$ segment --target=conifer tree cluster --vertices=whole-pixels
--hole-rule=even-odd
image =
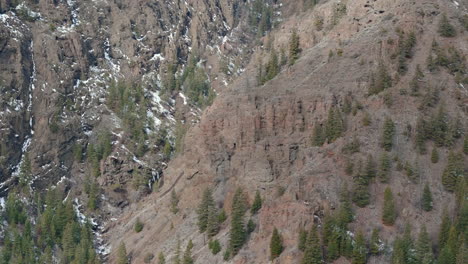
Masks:
[[[272,46],[270,54],[270,58],[266,65],[264,67],[260,59],[258,68],[259,67],[257,75],[257,81],[258,85],[262,85],[271,80],[280,72],[280,63],[278,55],[275,49]]]
[[[414,51],[413,50],[416,44],[416,36],[414,32],[410,32],[410,33],[406,35],[406,34],[400,31],[399,34],[399,39],[400,37],[399,43],[398,50],[399,48],[398,61],[398,71],[401,75],[402,74],[406,73],[408,69],[407,66],[407,60],[412,58],[413,56]]]
[[[101,263],[99,258],[94,249],[91,227],[89,223],[81,223],[76,216],[71,198],[64,199],[63,194],[54,189],[50,189],[45,195],[37,194],[35,198],[28,204],[24,204],[15,191],[11,190],[6,201],[4,211],[2,216],[5,222],[3,228],[3,245],[0,252],[0,263],[26,263],[31,264],[54,263],[53,259],[58,263],[69,263],[74,264],[85,263],[90,264]],[[28,212],[32,211],[37,211],[37,217],[35,221],[29,220]]]
[[[368,94],[371,95],[377,94],[392,86],[392,81],[391,76],[390,76],[386,67],[383,62],[380,62],[377,68],[376,72],[371,75],[369,88],[368,90]]]
[[[318,123],[315,124],[312,137],[312,144],[315,146],[322,146],[326,141],[330,143],[342,136],[345,130],[344,120],[343,120],[340,109],[334,106],[329,109],[328,114],[327,120],[325,122],[325,126]],[[358,142],[354,142],[355,144],[359,144]]]
[[[416,128],[416,147],[420,154],[425,154],[427,150],[425,144],[426,140],[432,140],[437,147],[450,147],[454,145],[457,139],[461,138],[463,129],[463,125],[459,118],[451,118],[445,111],[443,106],[440,106],[436,113],[431,115],[427,120],[421,117],[418,120]]]
[[[147,126],[147,110],[148,102],[144,95],[143,87],[138,83],[126,83],[122,81],[111,83],[109,89],[106,104],[113,111],[122,119],[124,128],[129,137],[131,138],[134,144],[130,146],[138,156],[142,156],[146,150],[144,142],[147,138],[144,128]]]
[[[265,35],[269,31],[270,31],[273,25],[272,21],[273,19],[273,10],[265,1],[261,0],[254,0],[251,4],[249,15],[249,24],[256,32],[257,37],[261,37]]]
[[[341,204],[338,210],[332,215],[327,215],[324,220],[322,230],[322,237],[321,241],[315,225],[309,233],[301,228],[299,235],[298,248],[302,251],[304,251],[303,263],[320,263],[324,261],[330,263],[342,256],[352,258],[353,252],[353,237],[349,235],[348,224],[353,221],[353,214],[350,201],[350,195],[345,184],[340,192],[340,200]]]
[[[91,168],[92,174],[95,178],[96,177],[100,176],[100,162],[105,159],[110,155],[112,151],[111,134],[108,132],[101,132],[98,137],[98,141],[94,143],[96,144],[90,143],[88,144],[86,154],[88,164]]]

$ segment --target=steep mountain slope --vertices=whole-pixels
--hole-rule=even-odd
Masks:
[[[403,233],[406,222],[412,225],[414,238],[425,224],[432,240],[437,240],[442,215],[447,211],[451,216],[458,215],[460,207],[446,182],[442,180],[451,154],[463,152],[463,135],[467,127],[466,53],[466,30],[461,23],[467,9],[465,3],[445,1],[329,1],[319,4],[312,10],[294,15],[271,33],[271,46],[275,48],[286,47],[293,28],[298,30],[303,50],[299,59],[292,67],[285,66],[275,78],[258,87],[258,58],[268,58],[269,50],[257,49],[246,72],[224,91],[204,113],[200,122],[189,130],[184,140],[183,152],[171,161],[164,173],[164,183],[158,192],[129,207],[121,218],[108,226],[106,237],[115,248],[124,241],[133,263],[143,263],[144,257],[163,252],[168,261],[175,257],[178,240],[184,247],[190,239],[194,242],[193,255],[197,263],[223,263],[223,254],[213,255],[208,248],[208,237],[197,230],[197,209],[205,188],[212,188],[216,205],[228,212],[228,218],[214,238],[220,241],[224,252],[229,246],[229,223],[232,219],[231,202],[236,188],[242,188],[251,204],[258,189],[265,202],[257,215],[245,215],[244,220],[252,219],[256,227],[239,253],[227,263],[267,263],[270,256],[269,245],[274,226],[281,232],[284,251],[273,263],[300,263],[303,253],[296,247],[301,229],[309,229],[314,222],[322,229],[325,218],[340,207],[340,192],[346,182],[353,196],[355,218],[349,226],[352,238],[359,231],[369,238],[373,229],[380,229],[381,247],[378,256],[369,256],[368,263],[391,263],[393,241]],[[384,190],[388,187],[393,191],[397,217],[395,224],[383,225]],[[335,139],[329,135],[326,143],[316,144],[315,128],[321,125],[332,133],[342,123],[345,128]],[[430,185],[433,201],[433,211],[427,212],[420,207],[424,184]],[[457,36],[445,37],[440,30],[443,13],[456,28]],[[359,203],[360,180],[369,174],[370,182],[363,186],[370,194],[368,205]],[[380,157],[385,154],[389,157],[390,165],[387,182],[370,174],[383,174]],[[464,185],[468,161],[467,154],[461,154],[462,172],[455,181]],[[439,64],[437,71],[431,68],[430,57],[447,56],[447,63]],[[423,120],[430,122],[442,121],[444,129],[435,124],[432,130],[422,131],[420,125]],[[137,220],[144,223],[143,232],[135,232],[133,228]],[[438,149],[439,161],[433,163],[429,152]],[[393,120],[395,129],[388,129],[388,119]],[[335,263],[349,263],[343,256]],[[172,209],[176,204],[179,210],[175,215]],[[443,135],[440,141],[435,134]],[[173,191],[179,199],[173,199]]]
[[[329,263],[423,263],[419,255],[445,263],[463,263],[467,240],[468,114],[467,36],[468,18],[466,1],[432,0],[407,1],[371,0],[300,0],[196,0],[178,1],[108,0],[76,1],[0,0],[0,148],[1,262],[37,263],[158,263],[158,253],[174,264],[177,256],[184,255],[184,263],[220,263],[301,263],[311,255]],[[414,240],[427,227],[429,242],[421,246]],[[270,240],[276,228],[281,239],[272,242],[277,254],[270,253]],[[207,231],[200,233],[203,213]],[[317,229],[317,238],[304,231]],[[412,226],[412,242],[405,226]],[[218,241],[221,253],[212,254]],[[263,202],[254,202],[257,191]],[[378,229],[380,238],[370,235]],[[192,242],[194,247],[181,253]],[[246,205],[239,190],[245,195]]]
[[[222,1],[99,1],[20,1],[0,0],[0,189],[3,209],[12,209],[3,203],[8,193],[13,198],[8,201],[22,201],[15,209],[25,210],[33,222],[43,215],[41,199],[46,200],[46,190],[59,189],[58,200],[71,201],[82,225],[87,214],[97,235],[101,223],[118,216],[122,208],[138,200],[152,190],[154,182],[160,179],[162,171],[173,152],[178,151],[178,144],[186,127],[198,121],[201,110],[230,82],[241,73],[249,58],[256,34],[263,35],[268,28],[258,33],[245,22],[253,13],[249,10],[251,3],[230,0]],[[269,18],[270,24],[278,19],[280,14],[274,13]],[[12,222],[6,215],[7,223],[3,228],[8,229]],[[54,249],[53,256],[60,257],[61,251]],[[106,247],[100,247],[100,253],[106,254]],[[272,11],[280,6],[269,4]],[[101,246],[101,240],[96,239],[97,246]],[[58,229],[59,239],[63,230]]]

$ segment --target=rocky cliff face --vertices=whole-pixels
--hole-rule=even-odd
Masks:
[[[409,221],[418,231],[425,223],[432,238],[436,238],[441,215],[446,208],[452,214],[457,206],[454,195],[446,191],[441,180],[450,152],[461,152],[468,119],[468,101],[466,62],[466,3],[437,0],[413,1],[271,1],[273,29],[267,36],[256,36],[249,21],[254,2],[231,0],[151,1],[110,0],[86,1],[26,1],[22,3],[0,0],[0,169],[1,191],[5,192],[15,184],[26,155],[32,162],[31,188],[40,192],[51,185],[60,185],[84,204],[88,198],[82,187],[93,173],[94,165],[75,158],[74,147],[100,144],[102,132],[110,131],[111,151],[98,164],[101,201],[100,210],[85,212],[94,216],[102,226],[104,250],[100,251],[109,263],[116,263],[118,244],[125,242],[132,263],[143,263],[147,256],[163,252],[168,260],[174,256],[178,240],[194,242],[193,254],[197,263],[223,263],[223,254],[213,255],[208,248],[206,236],[198,231],[196,209],[205,188],[212,188],[217,206],[226,210],[229,216],[216,237],[225,249],[229,242],[229,226],[232,195],[237,188],[243,188],[251,204],[258,189],[265,201],[259,213],[250,217],[257,226],[238,255],[228,261],[232,263],[268,263],[270,237],[274,226],[280,230],[285,251],[273,263],[299,263],[303,254],[297,247],[299,230],[315,224],[323,225],[324,217],[339,208],[339,194],[345,182],[352,190],[357,169],[371,156],[377,161],[383,152],[382,137],[385,119],[390,118],[395,122],[396,131],[389,155],[393,161],[389,182],[372,181],[369,187],[371,202],[366,208],[354,207],[356,218],[350,225],[350,232],[363,232],[368,238],[374,228],[378,228],[388,248]],[[139,118],[145,120],[145,141],[134,143],[123,117],[109,105],[109,93],[115,83],[123,80],[141,84],[146,102]],[[197,55],[196,66],[205,72],[213,90],[218,94],[212,105],[203,110],[189,97],[186,87],[165,94],[168,76],[183,77],[193,55]],[[429,154],[420,154],[416,147],[419,121],[435,115],[442,108],[448,118],[443,120],[456,131],[450,145],[439,146],[427,136],[427,149],[439,148],[440,162],[431,164]],[[292,31],[298,32],[302,53],[295,64],[282,66],[278,74],[259,86],[259,61],[266,64],[274,50],[288,50]],[[314,128],[327,126],[330,109],[339,109],[345,129],[337,139],[318,146],[314,141]],[[398,218],[393,226],[382,225],[383,191],[390,186],[395,196]],[[431,186],[434,203],[432,212],[422,212],[419,200],[425,183]],[[439,32],[439,22],[444,13],[458,33],[453,37],[443,37]],[[163,130],[168,131],[167,141],[179,151],[169,162],[159,138]],[[433,70],[428,57],[440,58],[444,54],[448,62]],[[179,212],[175,214],[170,210],[171,191],[177,192]],[[368,263],[390,263],[390,255],[384,254],[370,258]],[[145,188],[133,188],[137,173],[145,173]],[[135,233],[134,224],[138,219],[144,223],[144,232]],[[346,149],[357,140],[359,148],[351,154]],[[191,124],[184,138],[178,126]],[[390,85],[380,79],[384,70],[391,80]],[[144,155],[137,154],[139,146],[148,146]],[[348,164],[355,164],[354,173],[347,172]],[[408,177],[409,166],[418,177]],[[348,263],[342,258],[336,263]]]
[[[106,108],[105,103],[108,88],[113,81],[124,80],[143,81],[148,98],[153,102],[149,110],[156,119],[155,131],[164,126],[172,127],[177,110],[187,114],[187,119],[193,119],[193,115],[180,96],[175,95],[161,102],[158,94],[167,73],[167,64],[177,64],[180,75],[191,51],[198,54],[215,90],[220,90],[236,75],[240,73],[248,52],[243,52],[248,46],[249,35],[242,31],[238,21],[246,15],[245,4],[241,1],[138,2],[134,1],[23,1],[0,1],[2,31],[1,46],[2,88],[1,171],[3,188],[19,168],[23,154],[30,153],[34,180],[31,184],[41,189],[58,181],[62,176],[70,178],[74,169],[80,170],[80,165],[73,161],[72,149],[75,144],[86,146],[87,142],[94,142],[99,131],[107,129],[119,132],[118,118]],[[219,72],[219,65],[222,59],[229,63],[229,75]]]

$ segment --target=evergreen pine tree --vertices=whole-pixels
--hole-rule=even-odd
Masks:
[[[464,160],[462,155],[456,153],[450,152],[449,154],[448,161],[447,165],[443,173],[442,178],[442,183],[447,191],[451,192],[455,191],[456,186],[458,181],[464,176]]]
[[[431,242],[425,226],[423,226],[419,234],[415,249],[416,249],[415,256],[416,254],[416,264],[429,264],[433,262],[433,256]]]
[[[437,163],[439,160],[439,155],[436,147],[434,147],[431,154],[431,162],[433,163]]]
[[[270,259],[273,260],[278,257],[281,253],[283,249],[281,237],[276,227],[275,227],[273,231],[270,243],[270,251],[271,255]]]
[[[210,236],[210,238],[214,236],[218,233],[219,229],[219,224],[220,226],[219,220],[219,216],[217,212],[217,210],[214,204],[213,204],[208,207],[207,232],[209,238]]]
[[[330,143],[341,137],[344,131],[344,125],[339,108],[338,109],[335,105],[329,109],[328,114],[327,122],[325,128],[325,133],[327,141]]]
[[[312,138],[312,145],[315,146],[321,146],[324,144],[325,140],[325,136],[323,126],[318,123],[316,123],[314,127]]]
[[[122,241],[118,249],[117,256],[117,264],[129,264],[126,248],[125,244]]]
[[[141,219],[137,218],[134,226],[134,231],[138,233],[142,231],[144,226],[144,224],[139,220]]]
[[[165,258],[163,252],[160,252],[158,256],[158,264],[166,264]]]
[[[31,181],[32,177],[31,167],[31,163],[29,157],[29,156],[27,153],[25,154],[20,167],[19,180],[19,184],[24,187],[25,186]]]
[[[393,225],[395,221],[396,217],[395,205],[393,199],[393,195],[391,190],[388,186],[385,190],[384,195],[384,203],[383,207],[382,220],[385,225]]]
[[[367,181],[371,181],[376,175],[376,165],[374,160],[372,156],[370,154],[367,159],[365,170],[365,176],[367,180]]]
[[[441,224],[439,229],[439,233],[438,244],[440,250],[445,246],[448,240],[449,236],[450,229],[452,224],[447,212],[445,211],[444,211]]]
[[[391,118],[386,117],[384,124],[382,139],[382,147],[387,151],[391,151],[393,144],[393,140],[395,133],[395,125]]]
[[[176,245],[176,250],[175,254],[173,258],[173,264],[181,264],[181,242],[179,238]]]
[[[352,201],[358,206],[362,208],[363,207],[365,207],[369,204],[370,200],[370,196],[368,184],[369,184],[368,180],[365,176],[365,173],[361,171],[360,167],[362,166],[360,164],[358,170],[357,174],[353,177],[354,184],[354,188],[352,197]]]
[[[232,209],[231,226],[230,233],[229,248],[230,252],[234,257],[237,253],[246,241],[246,231],[243,217],[246,209],[244,193],[243,193],[242,189],[238,188],[233,196]]]
[[[433,207],[433,203],[432,196],[429,185],[426,183],[424,188],[423,191],[421,203],[422,205],[422,209],[426,211],[431,211]]]
[[[372,233],[371,238],[369,245],[370,254],[374,255],[378,255],[380,252],[379,243],[380,245],[379,230],[376,228],[374,228]]]
[[[456,257],[456,264],[466,264],[468,260],[468,248],[465,242],[463,242],[459,247]]]
[[[273,48],[272,48],[270,56],[270,60],[267,65],[266,70],[266,77],[265,75],[266,80],[270,80],[274,78],[279,72],[279,61],[278,56],[275,49]]]
[[[465,135],[463,149],[464,154],[467,155],[468,155],[468,135]]]
[[[210,189],[208,188],[204,190],[201,202],[199,206],[197,211],[198,215],[198,226],[201,233],[205,232],[207,228],[209,213],[210,215],[210,207],[214,207],[214,201],[212,197],[212,193]]]
[[[449,246],[444,246],[441,251],[439,255],[437,264],[452,264],[456,263],[456,258],[455,254]]]
[[[391,160],[389,156],[386,152],[384,152],[381,154],[378,175],[378,177],[382,183],[388,183],[391,169]]]
[[[308,233],[305,229],[301,228],[299,231],[298,245],[298,249],[302,251],[305,251],[306,245],[308,234]]]
[[[323,261],[323,256],[319,238],[317,233],[317,229],[314,225],[312,229],[309,233],[309,235],[301,264],[321,264]]]
[[[341,203],[340,207],[338,211],[337,218],[338,225],[341,227],[346,227],[347,224],[352,222],[354,217],[351,202],[350,192],[349,192],[347,183],[345,182],[341,188],[340,193],[340,203]]]
[[[193,264],[194,262],[193,258],[192,257],[192,253],[191,253],[193,246],[192,240],[189,240],[189,241],[186,248],[183,258],[183,264]]]
[[[257,189],[253,203],[251,207],[251,213],[254,214],[255,214],[261,209],[262,205],[262,199],[260,195],[260,193]]]
[[[296,30],[295,29],[292,33],[289,44],[289,65],[293,65],[297,60],[299,58],[300,48],[300,43],[299,45],[300,40]]]
[[[367,251],[366,246],[365,240],[363,235],[362,232],[358,232],[356,236],[356,241],[353,250],[352,264],[365,264],[366,262]]]

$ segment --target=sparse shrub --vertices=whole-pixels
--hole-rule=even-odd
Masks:
[[[465,30],[468,31],[468,14],[466,14],[461,17],[460,18],[460,22],[464,27]]]
[[[348,175],[352,175],[353,173],[354,164],[353,163],[349,158],[346,162],[345,169],[345,173]]]
[[[362,122],[363,126],[369,126],[372,122],[370,114],[367,112],[365,112],[363,119],[362,117]]]
[[[286,190],[286,188],[282,186],[277,186],[276,191],[277,197],[279,197],[283,196]]]
[[[221,250],[221,246],[220,242],[216,239],[214,240],[210,240],[208,246],[211,251],[213,255],[217,255]]]
[[[339,20],[347,13],[347,8],[346,3],[340,2],[338,3],[336,3],[333,8],[332,19],[332,24],[333,26],[338,24]]]
[[[224,209],[222,209],[218,215],[218,223],[220,224],[224,223],[227,218],[227,217],[226,213]]]
[[[178,205],[179,201],[179,198],[175,191],[175,189],[172,189],[171,194],[171,212],[175,214],[179,211]]]
[[[358,137],[354,137],[352,141],[348,143],[343,147],[342,152],[349,155],[349,154],[353,154],[359,152],[360,150],[360,146],[361,144],[357,138]]]
[[[444,37],[455,37],[456,35],[456,31],[453,25],[450,24],[450,22],[447,17],[446,14],[443,14],[441,19],[439,23],[439,27],[438,31],[441,36]]]
[[[316,16],[314,20],[314,25],[317,31],[321,31],[323,29],[324,19],[320,16]]]
[[[144,224],[139,220],[141,219],[137,218],[134,226],[134,231],[137,233],[141,232],[143,230]]]
[[[151,263],[151,262],[154,258],[154,254],[150,253],[146,253],[144,257],[144,263]]]

